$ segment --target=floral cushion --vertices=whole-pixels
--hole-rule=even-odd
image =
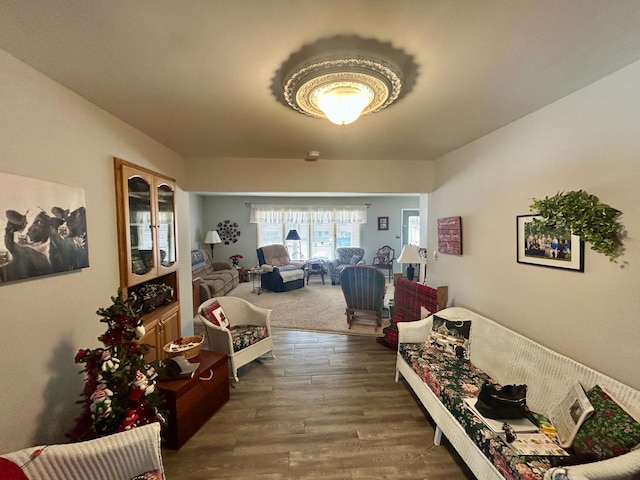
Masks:
[[[233,349],[235,353],[268,337],[268,331],[265,326],[243,325],[237,325],[230,328],[232,339]]]
[[[576,453],[590,453],[596,456],[598,460],[602,460],[627,453],[640,444],[640,424],[617,404],[600,386],[597,385],[587,392],[587,397],[595,410],[591,417],[585,421],[577,433],[572,446]]]
[[[130,480],[163,480],[162,472],[159,470],[152,470],[154,471],[149,471],[137,476],[134,477]]]
[[[463,398],[477,396],[484,381],[488,380],[495,383],[488,375],[465,359],[425,344],[401,344],[399,353],[459,422],[469,436],[502,475],[509,480],[542,480],[546,471],[563,457],[518,456],[499,436],[498,438],[488,427],[465,406]]]

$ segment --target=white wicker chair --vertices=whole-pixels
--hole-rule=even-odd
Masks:
[[[227,354],[229,358],[234,380],[238,382],[238,369],[247,364],[270,352],[272,357],[275,358],[270,323],[271,314],[272,310],[258,307],[241,298],[229,296],[211,298],[200,305],[198,309],[198,317],[205,327],[209,349]],[[247,347],[234,351],[232,332],[227,328],[218,326],[209,321],[202,313],[202,309],[215,302],[219,302],[229,322],[229,327],[244,325],[249,325],[266,327],[268,333],[267,337]]]
[[[149,471],[159,470],[162,478],[165,478],[162,461],[160,424],[156,422],[111,435],[83,442],[32,447],[1,455],[18,465],[23,465],[22,470],[30,480],[58,480],[81,479],[103,480],[128,479]],[[34,458],[33,454],[37,449],[42,453]]]

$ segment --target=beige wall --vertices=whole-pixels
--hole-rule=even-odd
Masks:
[[[99,347],[97,336],[105,331],[96,313],[97,308],[110,305],[110,296],[116,294],[119,281],[118,268],[113,157],[117,156],[174,177],[181,183],[183,164],[181,157],[0,50],[0,171],[84,188],[87,213],[90,267],[81,271],[29,280],[0,286],[0,453],[34,444],[64,440],[79,410],[75,404],[82,390],[83,378],[73,360],[78,349]],[[178,191],[180,255],[189,269],[188,194]],[[181,275],[181,286],[190,301],[190,275]],[[191,302],[183,308],[183,315],[191,311]],[[1,216],[9,206],[0,206]]]
[[[185,187],[188,191],[210,192],[312,192],[383,193],[425,193],[433,191],[433,162],[411,161],[366,161],[356,160],[344,161],[320,160],[313,163],[302,160],[264,159],[191,158],[187,160]]]
[[[527,336],[636,388],[640,388],[638,345],[640,338],[640,198],[640,61],[628,67],[452,153],[437,161],[435,190],[429,201],[429,251],[437,246],[435,221],[438,217],[463,216],[464,253],[462,257],[441,254],[436,262],[430,262],[428,276],[431,283],[448,284],[450,299],[455,305],[471,308]],[[584,274],[516,263],[516,215],[528,214],[532,199],[576,189],[583,189],[623,212],[621,220],[628,230],[626,265],[610,263],[607,257],[586,248]]]

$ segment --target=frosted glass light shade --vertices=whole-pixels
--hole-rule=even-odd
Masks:
[[[363,111],[371,102],[373,98],[372,92],[363,85],[362,88],[351,86],[347,86],[339,87],[329,90],[318,95],[317,103],[319,107],[331,122],[338,125],[347,125],[352,123],[359,118]]]

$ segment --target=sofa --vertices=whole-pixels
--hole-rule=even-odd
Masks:
[[[0,455],[0,478],[39,480],[63,480],[80,479],[103,480],[147,480],[161,480],[165,479],[161,448],[161,426],[157,422],[93,440],[67,444],[47,445],[23,449],[15,452]]]
[[[439,446],[443,433],[478,479],[538,479],[553,480],[640,479],[640,449],[633,449],[640,441],[640,392],[541,345],[487,318],[464,308],[450,307],[419,321],[398,323],[399,337],[396,366],[396,382],[402,376],[436,424],[435,444]],[[524,384],[528,386],[527,405],[531,411],[546,416],[566,396],[573,381],[579,381],[595,407],[599,404],[592,395],[601,386],[622,408],[614,402],[609,405],[610,411],[598,408],[593,416],[582,425],[580,440],[574,440],[573,447],[577,450],[571,457],[556,457],[518,456],[464,405],[463,398],[477,396],[482,385],[487,380],[503,385]],[[428,340],[435,320],[436,324],[449,319],[461,328],[464,321],[470,321],[470,331],[463,350],[455,354],[434,346]],[[623,449],[616,438],[606,438],[622,430],[624,442],[631,443]],[[620,456],[607,459],[610,449]],[[597,428],[604,421],[606,428]]]
[[[192,279],[198,284],[200,302],[218,296],[222,296],[228,293],[239,284],[239,271],[226,262],[213,262],[209,253],[204,250],[191,250]]]
[[[285,292],[304,287],[304,262],[291,261],[286,246],[279,244],[273,244],[261,247],[256,250],[259,264],[263,273],[261,275],[261,286],[263,290],[267,290],[273,292]]]
[[[340,274],[345,267],[351,265],[361,265],[366,263],[364,259],[364,249],[357,247],[340,247],[336,249],[336,258],[326,263],[332,286],[340,284]]]

